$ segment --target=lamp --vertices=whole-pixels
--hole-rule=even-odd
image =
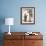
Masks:
[[[14,25],[14,18],[5,18],[5,25],[9,25],[9,30],[8,34],[11,35],[10,30],[10,25]]]

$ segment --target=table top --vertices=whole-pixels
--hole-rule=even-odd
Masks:
[[[4,38],[7,39],[30,39],[28,40],[33,39],[43,39],[43,35],[39,32],[31,32],[33,33],[28,35],[24,33],[28,33],[26,32],[11,32],[11,35],[9,35],[6,31],[4,34]],[[35,33],[37,34],[39,35],[35,35]]]

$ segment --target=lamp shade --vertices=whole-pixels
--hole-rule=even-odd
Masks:
[[[14,25],[14,18],[5,18],[5,25]]]

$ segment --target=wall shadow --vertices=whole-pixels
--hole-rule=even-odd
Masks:
[[[3,37],[4,33],[2,31],[2,25],[4,25],[5,21],[5,17],[4,16],[0,16],[0,46],[5,46],[3,45],[4,35]]]

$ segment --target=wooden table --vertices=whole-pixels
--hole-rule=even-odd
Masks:
[[[4,46],[43,46],[43,35],[39,32],[34,32],[32,33],[37,33],[39,35],[25,35],[26,32],[11,32],[11,35],[8,35],[6,31],[4,34]]]

